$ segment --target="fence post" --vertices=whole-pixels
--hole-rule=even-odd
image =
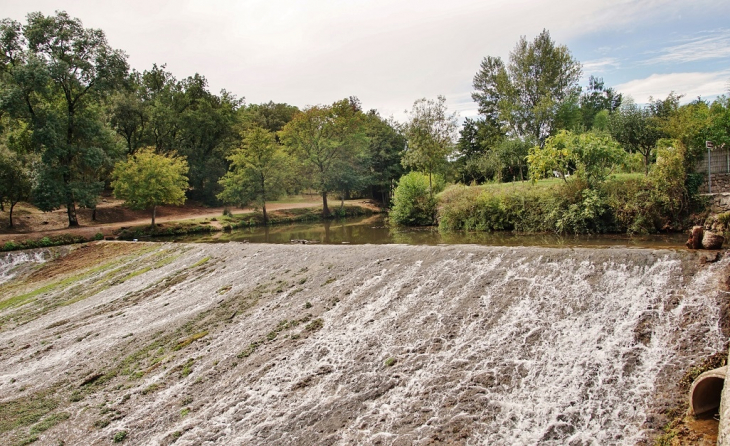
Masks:
[[[707,148],[708,158],[708,193],[712,194],[711,187],[711,150],[709,144]]]

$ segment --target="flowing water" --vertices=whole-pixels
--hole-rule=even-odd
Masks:
[[[584,236],[562,236],[554,234],[525,235],[508,232],[469,232],[461,231],[441,232],[435,227],[392,227],[387,224],[383,215],[313,223],[293,224],[238,229],[230,232],[219,232],[211,234],[186,236],[161,239],[185,242],[219,243],[232,241],[258,243],[290,243],[294,240],[327,244],[400,244],[423,245],[456,244],[472,244],[498,246],[593,247],[624,246],[641,247],[683,248],[687,238],[686,234],[669,234],[646,236],[629,236],[621,234],[608,234]]]
[[[80,301],[15,327],[5,326],[2,336],[13,345],[33,345],[14,354],[0,349],[0,396],[5,400],[23,385],[27,394],[69,381],[76,390],[86,377],[149,344],[159,351],[161,368],[144,362],[142,378],[115,377],[80,403],[70,403],[68,429],[50,432],[42,440],[107,444],[115,430],[127,430],[131,444],[288,444],[630,445],[650,441],[667,421],[665,413],[686,398],[676,384],[687,370],[707,356],[723,349],[726,338],[720,327],[720,310],[726,296],[717,286],[727,277],[728,260],[700,266],[698,253],[683,250],[550,248],[524,247],[362,245],[358,246],[229,244],[166,244],[145,244],[144,254],[123,266],[140,270],[84,276],[85,290],[100,290]],[[161,338],[183,328],[207,333],[202,340],[168,352]],[[99,416],[96,407],[108,407],[121,413],[105,428],[88,428]],[[45,308],[66,291],[58,289],[43,296]],[[54,349],[35,354],[37,342],[52,342]]]
[[[18,274],[20,270],[35,265],[44,263],[52,257],[51,251],[46,250],[40,250],[36,251],[16,252],[9,252],[4,254],[0,254],[0,284],[7,282]]]

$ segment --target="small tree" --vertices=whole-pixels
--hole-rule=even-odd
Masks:
[[[444,96],[438,96],[437,101],[422,99],[415,101],[407,122],[405,126],[405,133],[408,140],[408,146],[402,159],[404,167],[412,167],[428,175],[429,185],[429,196],[433,194],[433,187],[432,174],[446,163],[448,157],[453,154],[457,137],[458,123],[457,113],[448,114]]]
[[[560,131],[559,133],[547,139],[543,148],[536,146],[530,149],[530,153],[527,157],[530,175],[533,180],[551,176],[556,172],[567,182],[566,175],[573,168],[576,176],[586,181],[588,185],[592,187],[603,181],[615,165],[619,164],[623,160],[625,153],[618,143],[609,136],[590,132],[578,135],[565,131]]]
[[[231,162],[231,170],[222,177],[219,182],[224,189],[217,197],[226,203],[233,204],[243,207],[253,202],[261,206],[265,224],[268,220],[265,201],[275,199],[283,193],[282,183],[286,170],[286,160],[279,145],[271,132],[260,127],[254,127],[244,133],[243,144],[228,158]]]
[[[112,173],[114,194],[118,198],[124,199],[127,205],[133,209],[152,209],[152,215],[151,226],[155,225],[156,206],[164,204],[181,205],[186,201],[185,192],[188,187],[188,179],[186,175],[188,171],[188,165],[186,159],[172,155],[166,156],[155,154],[152,148],[147,148],[138,151],[135,155],[129,155],[127,161],[117,163]]]

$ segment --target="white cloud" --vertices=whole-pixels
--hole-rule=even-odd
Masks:
[[[658,63],[679,63],[692,62],[704,60],[719,59],[730,57],[730,30],[718,30],[711,33],[713,35],[694,38],[687,42],[665,48],[661,50],[661,54],[655,57],[649,59],[645,62],[651,64]]]
[[[609,69],[618,69],[621,65],[618,59],[609,57],[599,59],[587,61],[582,63],[583,69],[584,74],[589,73],[599,73],[604,72]]]
[[[633,80],[616,86],[615,89],[622,94],[631,96],[638,103],[647,103],[650,97],[657,99],[663,99],[671,92],[684,95],[683,102],[691,101],[699,96],[707,98],[719,95],[727,92],[730,85],[730,70],[711,72],[695,72],[660,74],[653,74],[647,78]]]
[[[544,28],[549,29],[555,42],[562,43],[602,30],[633,29],[646,23],[674,19],[684,11],[704,8],[708,11],[727,9],[715,0],[613,0],[547,2],[536,0],[355,0],[349,1],[327,0],[216,0],[126,0],[122,2],[101,2],[94,0],[3,0],[3,14],[21,21],[27,12],[39,10],[49,15],[59,8],[82,20],[85,26],[104,29],[113,47],[127,51],[131,66],[139,70],[149,69],[153,63],[167,63],[167,67],[178,79],[199,72],[208,78],[212,92],[223,88],[252,102],[277,101],[301,106],[331,102],[352,95],[359,96],[365,108],[378,108],[383,115],[401,116],[417,98],[446,95],[450,108],[472,114],[476,107],[470,102],[471,82],[483,57],[490,55],[506,58],[522,34],[531,39]],[[615,62],[607,54],[606,59],[588,62],[604,68]]]

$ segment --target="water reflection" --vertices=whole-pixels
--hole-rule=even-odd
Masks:
[[[294,241],[329,244],[400,244],[423,245],[454,244],[474,244],[500,246],[607,247],[614,246],[669,248],[683,248],[687,236],[682,234],[668,234],[649,236],[630,236],[618,234],[582,236],[562,236],[551,234],[522,235],[505,232],[441,232],[436,228],[405,228],[388,226],[382,214],[369,217],[302,224],[282,225],[239,229],[229,232],[220,232],[208,235],[174,237],[174,241],[210,243],[235,241],[239,242],[288,244]]]

